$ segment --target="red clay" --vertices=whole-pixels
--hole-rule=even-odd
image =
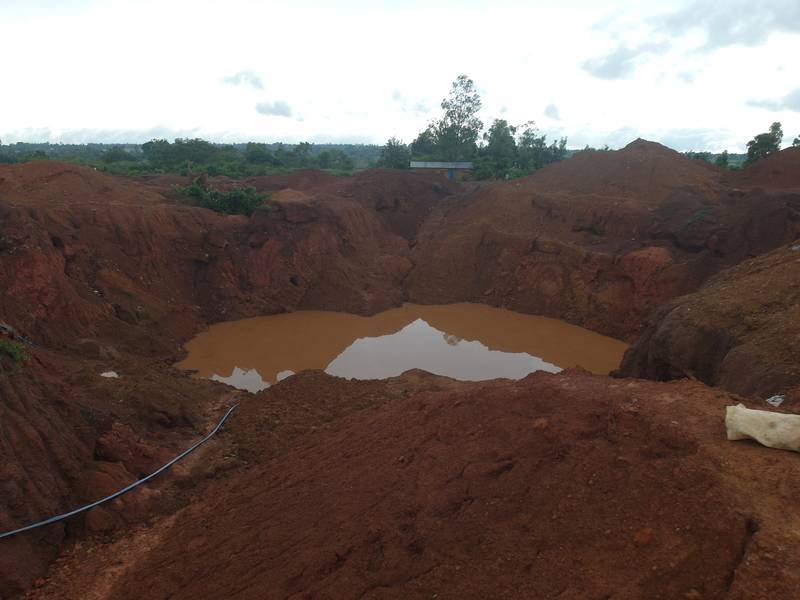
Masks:
[[[118,179],[85,167],[49,162],[0,167],[0,318],[37,342],[32,363],[19,367],[0,357],[0,528],[8,529],[74,506],[137,477],[202,433],[232,394],[221,385],[191,379],[171,369],[182,342],[212,321],[307,308],[373,313],[408,299],[425,303],[479,301],[567,320],[632,340],[653,310],[742,260],[793,242],[800,231],[800,171],[792,167],[798,153],[786,151],[734,176],[650,143],[636,141],[620,152],[581,154],[520,181],[463,186],[425,175],[377,169],[344,179],[313,171],[249,181],[273,196],[251,218],[229,217],[179,204],[168,191],[175,179]],[[602,597],[784,597],[797,583],[793,533],[794,456],[722,440],[721,407],[735,398],[701,385],[617,381],[570,373],[516,384],[462,385],[412,374],[387,383],[349,384],[318,375],[299,377],[250,403],[225,437],[173,477],[68,525],[66,540],[111,536],[162,513],[173,519],[97,550],[98,562],[65,563],[41,595],[84,598],[143,594],[162,596],[176,585],[218,596],[241,593],[398,596],[431,595]],[[785,373],[764,364],[791,365],[792,250],[787,249],[721,276],[688,302],[702,314],[679,322],[665,349],[686,348],[698,331],[720,318],[718,331],[742,341],[736,362],[719,363],[720,353],[697,353],[669,365],[700,376],[709,364],[712,381],[744,392],[769,390]],[[7,543],[0,554],[0,594],[16,593],[43,575],[64,539],[64,528],[55,528]],[[192,517],[173,511],[204,490],[195,474],[218,477]],[[193,571],[182,571],[173,543],[192,545]],[[758,286],[779,289],[776,302],[759,300]],[[225,578],[211,581],[212,559],[225,565]],[[180,535],[165,541],[159,532],[173,521]],[[670,433],[673,419],[690,429],[686,438]],[[99,378],[103,370],[119,371],[119,381]],[[741,332],[748,323],[770,335]],[[139,561],[113,566],[117,557]],[[231,539],[222,524],[244,537]]]
[[[694,383],[618,382],[579,371],[555,375],[537,374],[517,383],[460,384],[418,373],[370,386],[383,402],[300,436],[277,457],[210,484],[189,507],[149,531],[87,556],[79,548],[67,564],[82,564],[76,577],[61,569],[36,597],[193,598],[431,598],[791,598],[800,583],[800,541],[796,512],[786,510],[800,491],[800,464],[790,455],[743,443],[726,442],[721,425],[724,406],[739,400]],[[328,402],[330,393],[348,395],[346,386],[319,373],[295,377],[246,403],[238,417],[248,430],[260,430],[268,457],[274,424],[272,394],[290,398],[297,385],[307,406]],[[248,452],[259,451],[259,438],[239,438],[240,429],[227,434],[247,443]],[[115,558],[124,549],[124,566]],[[396,397],[403,386],[408,397]]]

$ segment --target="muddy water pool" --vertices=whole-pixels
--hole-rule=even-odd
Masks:
[[[627,346],[622,342],[558,320],[519,313],[482,305],[465,303],[439,306],[406,304],[370,317],[323,311],[302,311],[215,324],[186,344],[187,357],[178,364],[178,368],[195,370],[198,376],[223,382],[254,393],[302,370],[321,369],[332,375],[361,379],[387,378],[415,368],[461,380],[483,380],[497,378],[519,379],[536,370],[557,372],[566,367],[579,366],[595,373],[604,374],[617,367]]]

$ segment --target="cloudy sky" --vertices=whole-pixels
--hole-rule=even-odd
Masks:
[[[86,142],[143,142],[156,137],[201,137],[217,141],[354,142],[382,143],[392,134],[410,142],[439,111],[439,103],[458,74],[466,73],[476,82],[484,103],[483,122],[500,117],[514,124],[532,120],[549,136],[568,136],[570,146],[621,146],[638,137],[659,141],[679,150],[743,151],[745,142],[777,120],[783,123],[786,144],[800,134],[800,0],[557,0],[553,1],[313,0],[273,1],[261,0],[0,0],[0,36],[4,47],[0,78],[0,138],[5,144],[17,141]]]

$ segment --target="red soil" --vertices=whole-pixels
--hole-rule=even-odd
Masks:
[[[731,186],[750,187],[761,186],[772,189],[792,189],[800,191],[800,147],[791,147],[774,154],[740,171],[730,172],[725,179],[726,183]]]
[[[595,196],[625,199],[634,198],[642,206],[654,205],[658,206],[681,188],[690,189],[712,200],[724,172],[705,161],[691,160],[680,154],[657,143],[637,139],[619,151],[587,151],[579,152],[569,160],[555,163],[526,178],[519,180],[523,187],[534,186],[541,191],[591,197]]]
[[[125,538],[101,552],[88,555],[79,548],[35,597],[121,598],[431,598],[791,598],[800,583],[800,541],[797,512],[787,511],[800,491],[800,464],[792,456],[745,443],[726,442],[722,429],[723,407],[739,400],[694,383],[661,384],[639,381],[619,382],[575,371],[558,375],[536,374],[522,381],[462,384],[416,372],[387,382],[347,384],[314,372],[293,378],[245,403],[238,428],[226,434],[247,443],[250,452],[271,449],[272,394],[300,397],[307,406],[326,403],[330,394],[359,397],[366,385],[384,401],[297,437],[275,458],[210,484],[190,506],[143,534]],[[242,438],[242,427],[262,435]],[[66,568],[80,563],[77,575]],[[408,397],[396,397],[402,387]]]
[[[764,397],[785,393],[795,387],[800,391],[800,263],[800,242],[740,264],[716,276],[695,293],[675,299],[658,309],[639,338],[626,354],[619,372],[621,376],[644,377],[663,380],[689,376],[743,395],[755,394]]]
[[[726,267],[795,239],[800,233],[800,195],[783,191],[729,189],[720,184],[721,172],[713,166],[684,157],[655,143],[638,141],[617,152],[586,152],[517,181],[486,186],[469,196],[440,204],[423,226],[412,256],[415,266],[405,283],[411,300],[423,303],[440,303],[467,300],[505,306],[515,310],[559,317],[614,336],[632,339],[652,310],[674,296],[693,291],[709,276]]]
[[[380,170],[340,179],[315,171],[250,181],[273,196],[251,218],[224,216],[179,204],[167,191],[171,180],[118,179],[84,167],[48,162],[0,167],[0,318],[38,343],[33,362],[18,368],[0,358],[0,530],[74,506],[132,480],[201,433],[231,393],[221,386],[170,370],[182,342],[212,321],[307,308],[373,313],[408,299],[420,302],[478,301],[558,317],[631,340],[653,308],[696,288],[722,269],[797,238],[800,201],[788,167],[775,187],[754,167],[734,177],[641,140],[618,152],[583,154],[520,181],[461,187],[427,175]],[[107,535],[187,502],[192,469],[205,473],[237,467],[196,510],[231,502],[221,521],[245,535],[246,551],[266,564],[242,574],[232,561],[225,583],[279,590],[333,590],[412,595],[421,589],[510,596],[512,583],[542,596],[563,590],[563,597],[585,597],[581,589],[634,598],[641,591],[720,597],[730,585],[731,597],[796,581],[782,558],[744,561],[733,576],[747,533],[747,518],[770,524],[775,516],[761,500],[771,488],[791,497],[790,456],[720,441],[721,405],[733,399],[703,386],[617,382],[570,373],[556,379],[536,378],[520,384],[463,385],[408,376],[393,383],[352,384],[300,377],[290,386],[278,386],[231,423],[231,434],[215,447],[229,452],[186,471],[78,521],[7,542],[0,553],[0,595],[18,591],[43,574],[65,535],[73,541],[89,532]],[[175,584],[139,566],[168,557],[155,529],[127,541],[138,561],[130,577],[110,568],[118,594],[132,594],[150,580],[155,595]],[[596,424],[598,407],[627,389],[664,400],[612,442]],[[742,336],[748,351],[724,370],[744,381],[774,382],[781,372],[761,369],[769,341]],[[222,530],[212,538],[185,521],[179,540],[227,560],[238,551]],[[756,275],[750,300],[726,314],[721,331],[733,331],[735,319],[773,331],[770,306],[756,304]],[[462,474],[474,488],[473,500],[452,513],[440,512],[459,499],[451,471],[472,461],[478,465]],[[271,505],[283,507],[274,519],[279,537],[264,546],[255,520]],[[673,414],[684,410],[696,442],[664,438]],[[635,568],[629,540],[654,548],[657,563]],[[733,308],[736,292],[715,292],[699,305],[711,320],[717,295]],[[749,473],[754,449],[755,487],[740,487],[726,467]],[[702,374],[707,355],[695,353],[679,368]],[[670,348],[685,348],[703,318],[691,322]],[[479,465],[522,456],[496,477]],[[624,478],[606,464],[613,453],[632,463]],[[532,442],[528,434],[540,416],[556,423]],[[294,440],[314,423],[329,423],[326,433]],[[60,570],[54,590],[72,590],[70,577]],[[685,547],[668,528],[690,526]],[[271,504],[250,505],[232,485]],[[291,500],[294,493],[320,500],[322,508]],[[312,543],[294,555],[287,549],[304,536]],[[120,380],[103,380],[98,373],[111,369],[124,375]],[[93,583],[76,576],[75,586],[107,581],[97,572]],[[392,400],[374,412],[343,415]],[[400,456],[421,457],[397,471]],[[782,164],[796,155],[783,153],[769,160]],[[596,471],[600,487],[587,483]],[[258,487],[263,476],[276,485]],[[523,415],[516,426],[507,414]]]

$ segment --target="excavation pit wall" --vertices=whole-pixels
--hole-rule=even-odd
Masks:
[[[780,187],[770,188],[761,177],[748,189],[713,168],[644,141],[615,153],[587,153],[514,183],[454,185],[411,172],[373,171],[342,179],[308,173],[279,180],[263,178],[250,182],[274,196],[250,218],[220,215],[176,203],[164,182],[116,179],[83,167],[50,162],[0,167],[0,316],[39,345],[24,372],[4,370],[3,437],[5,505],[0,506],[0,522],[5,530],[76,505],[85,499],[99,476],[112,485],[141,474],[149,458],[177,449],[207,424],[226,391],[214,384],[193,381],[169,368],[184,342],[212,322],[304,309],[335,310],[367,315],[410,301],[424,303],[478,302],[562,319],[631,342],[656,306],[695,289],[722,269],[796,239],[798,232],[798,192],[782,178]],[[20,590],[43,575],[66,531],[62,529],[16,542],[10,564],[1,564],[3,591]],[[93,522],[98,531],[114,532],[127,525],[120,509]],[[120,380],[104,380],[97,375],[109,369],[121,374]],[[86,522],[67,529],[68,536],[82,536]],[[162,510],[177,506],[167,498]]]

